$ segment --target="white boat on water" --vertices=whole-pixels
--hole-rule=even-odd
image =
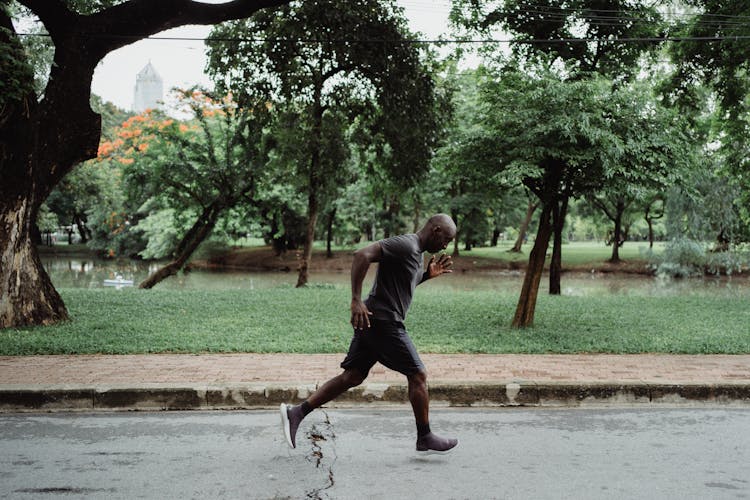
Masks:
[[[103,285],[106,286],[124,287],[125,286],[133,286],[133,280],[124,279],[122,275],[118,274],[114,279],[106,279],[103,281]]]

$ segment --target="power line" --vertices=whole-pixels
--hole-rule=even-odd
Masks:
[[[521,8],[505,13],[506,18],[518,19],[525,17],[542,21],[557,21],[571,23],[582,21],[590,27],[632,27],[636,25],[654,25],[656,16],[663,18],[684,16],[693,18],[692,27],[699,28],[736,31],[745,28],[750,29],[750,15],[740,15],[678,12],[668,13],[655,12],[655,17],[636,16],[636,11],[616,9],[577,9],[535,4],[526,4]],[[745,35],[720,35],[700,37],[658,37],[643,39],[633,37],[618,39],[623,42],[654,41],[719,41],[727,39],[744,39]],[[408,43],[551,43],[546,39],[507,39],[499,40],[487,39],[477,40],[463,39],[461,40],[414,40]],[[206,38],[150,37],[144,39],[205,41]],[[569,43],[575,41],[593,41],[597,37],[559,39],[555,41]],[[237,41],[268,41],[268,39],[237,39]],[[323,40],[297,40],[309,43],[323,43]],[[111,37],[114,35],[88,35],[96,37]],[[390,40],[379,41],[380,43],[396,43]],[[122,36],[126,38],[143,39],[136,35],[132,37]],[[20,33],[25,36],[41,35]],[[373,44],[377,41],[362,41]]]
[[[522,9],[519,9],[518,12],[522,12],[531,8],[537,9],[556,10],[562,12],[576,13],[582,11],[587,11],[611,13],[631,13],[632,11],[617,9],[601,9],[597,8],[587,9],[582,8],[578,9],[560,7],[537,4],[525,4]],[[669,12],[665,15],[673,16],[696,17],[701,17],[706,16],[722,18],[739,19],[746,19],[750,22],[750,15],[730,14],[716,14],[696,12]]]
[[[653,23],[654,19],[650,17],[636,16],[636,11],[615,9],[599,9],[595,8],[587,9],[577,9],[535,4],[525,4],[522,8],[504,13],[507,17],[518,18],[525,15],[536,14],[544,17],[544,19],[561,20],[573,20],[577,18],[591,24],[605,26],[628,22],[643,23]],[[655,11],[653,15],[663,18],[693,18],[692,26],[717,28],[730,27],[750,27],[750,15],[730,14],[693,13],[683,12],[661,12]]]
[[[332,44],[432,44],[436,45],[457,44],[541,44],[607,42],[608,43],[673,42],[685,42],[690,41],[709,42],[750,40],[750,35],[691,36],[639,37],[619,37],[615,38],[595,37],[540,39],[509,38],[497,39],[489,38],[483,39],[340,39],[290,38],[238,37],[175,37],[157,36],[141,37],[137,35],[89,34],[81,33],[80,35],[95,38],[121,38],[139,40],[166,41],[218,41],[222,42],[275,43]],[[19,36],[27,36],[50,37],[47,33],[18,33]]]

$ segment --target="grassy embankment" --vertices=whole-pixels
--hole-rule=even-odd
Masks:
[[[349,289],[344,285],[325,285],[297,290],[288,285],[258,290],[164,290],[60,289],[73,320],[53,327],[0,330],[0,355],[83,353],[218,352],[280,352],[313,353],[346,351],[351,334],[348,322]],[[519,331],[508,327],[518,298],[517,293],[488,290],[458,290],[429,284],[419,287],[407,325],[421,352],[514,353],[563,353],[586,352],[634,353],[649,352],[682,353],[750,353],[750,310],[747,306],[748,293],[720,293],[698,292],[682,296],[654,296],[630,294],[584,296],[547,296],[543,282],[533,328]],[[602,266],[612,249],[601,244],[576,244],[564,246],[564,266],[585,269]],[[525,260],[525,256],[508,254],[501,248],[462,252],[464,263],[478,269],[499,260]],[[622,253],[632,266],[640,257],[637,245],[626,246]],[[341,254],[350,255],[351,250],[340,249]]]

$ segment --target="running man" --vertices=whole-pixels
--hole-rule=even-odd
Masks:
[[[431,217],[419,232],[385,239],[367,246],[355,252],[351,272],[352,299],[351,304],[351,323],[355,331],[347,355],[341,365],[343,373],[329,380],[300,405],[293,406],[282,403],[280,409],[282,424],[286,440],[290,447],[296,448],[296,433],[301,422],[310,412],[363,382],[376,361],[405,375],[408,382],[408,395],[415,416],[417,431],[416,449],[419,454],[448,453],[458,444],[458,440],[441,437],[431,432],[429,422],[429,401],[426,370],[403,324],[416,286],[425,281],[451,272],[452,260],[449,255],[432,256],[425,271],[423,264],[423,251],[434,253],[444,250],[456,234],[456,226],[449,215],[439,214]],[[379,262],[376,278],[368,298],[363,302],[361,298],[362,283],[372,262]]]

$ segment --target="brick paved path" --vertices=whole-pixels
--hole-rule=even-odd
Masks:
[[[174,355],[85,355],[0,357],[0,385],[93,384],[257,382],[297,382],[312,383],[324,381],[340,372],[338,366],[344,354],[220,354]],[[552,381],[569,382],[619,381],[637,382],[706,383],[750,381],[750,355],[466,355],[424,354],[423,358],[432,382],[470,382],[523,380],[542,382]],[[368,380],[372,382],[403,382],[401,375],[376,364]]]

